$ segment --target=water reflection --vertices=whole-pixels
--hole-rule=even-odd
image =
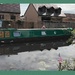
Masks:
[[[58,70],[58,65],[57,67],[58,63],[58,54],[60,53],[63,59],[63,60],[68,59],[70,59],[75,58],[75,45],[74,44],[72,45],[58,48],[58,50],[51,49],[51,51],[46,50],[46,49],[43,51],[42,52],[40,51],[26,52],[20,53],[17,55],[10,55],[10,57],[9,57],[6,55],[4,55],[0,56],[0,70]]]

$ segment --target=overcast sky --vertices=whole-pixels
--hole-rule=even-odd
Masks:
[[[55,4],[59,7],[61,7],[63,12],[68,13],[75,13],[75,4]],[[25,15],[24,14],[29,4],[20,4],[21,8],[20,6],[21,11],[21,15]]]

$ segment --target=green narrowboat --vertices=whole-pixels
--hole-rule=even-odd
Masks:
[[[42,28],[36,29],[20,29],[9,28],[5,29],[0,29],[0,43],[35,43],[46,42],[59,41],[67,41],[72,35],[71,30],[73,29],[71,28],[50,28],[40,29]]]

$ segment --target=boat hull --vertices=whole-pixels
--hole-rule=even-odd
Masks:
[[[52,48],[56,50],[59,48],[57,47],[60,47],[67,46],[71,44],[71,40],[70,43],[66,43],[66,41],[56,41],[54,42],[45,42],[31,43],[21,43],[7,44],[1,44],[0,47],[0,55],[8,55],[17,54],[21,52],[25,52],[36,51],[42,51],[46,49],[47,50],[51,50]]]
[[[8,55],[12,54],[16,54],[20,52],[31,51],[41,50],[41,51],[45,49],[46,49],[50,50],[51,48],[58,49],[58,47],[67,46],[71,44],[73,40],[72,40],[71,36],[72,38],[72,34],[70,30],[66,29],[26,29],[28,30],[24,29],[3,29],[1,30],[0,31],[0,53],[1,55],[6,54],[10,54]]]
[[[65,36],[53,36],[43,37],[39,37],[27,38],[20,38],[8,39],[0,40],[0,44],[4,44],[17,43],[38,43],[45,42],[49,42],[62,41],[67,41],[71,36],[72,35],[69,35]]]

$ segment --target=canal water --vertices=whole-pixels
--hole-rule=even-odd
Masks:
[[[18,55],[10,55],[9,57],[6,55],[1,55],[0,58],[0,70],[58,70],[58,64],[59,52],[63,60],[67,60],[75,58],[75,44],[72,45],[63,47],[59,47],[58,50],[51,49],[50,51],[46,50],[46,49],[42,51],[38,51],[26,52],[18,53]]]

